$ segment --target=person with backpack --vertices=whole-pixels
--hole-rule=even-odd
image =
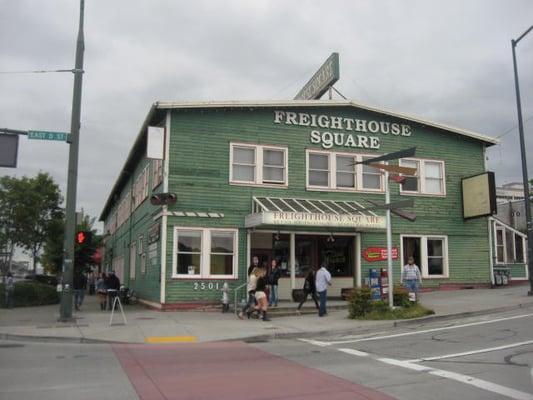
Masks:
[[[315,272],[313,268],[311,268],[306,276],[304,283],[303,292],[303,297],[301,301],[298,306],[297,310],[299,311],[304,303],[307,301],[307,297],[310,295],[314,302],[317,310],[319,310],[319,305],[316,292],[315,281]]]

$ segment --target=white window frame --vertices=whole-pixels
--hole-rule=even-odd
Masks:
[[[180,226],[174,226],[173,235],[173,263],[172,278],[177,279],[238,279],[238,229],[232,228],[204,228]],[[201,235],[200,274],[191,275],[185,274],[178,274],[177,269],[178,232],[179,230],[190,231],[199,231]],[[229,275],[210,275],[211,237],[211,232],[216,232],[232,232],[234,236],[233,245],[233,273]]]
[[[288,148],[284,146],[268,145],[261,145],[236,142],[230,142],[229,175],[229,183],[233,185],[256,186],[278,188],[288,188]],[[255,162],[254,166],[255,170],[255,176],[253,181],[249,181],[233,180],[234,148],[242,148],[253,149],[255,154]],[[283,182],[265,181],[263,177],[263,170],[264,166],[263,157],[263,152],[266,150],[283,151],[284,163],[283,167],[284,171],[284,178]]]
[[[385,189],[384,182],[384,173],[380,174],[380,189],[366,188],[363,187],[363,164],[357,164],[355,170],[355,188],[343,187],[337,187],[337,156],[354,158],[354,161],[361,162],[363,158],[378,157],[380,154],[365,154],[342,152],[326,151],[322,150],[308,149],[306,151],[306,189],[310,191],[329,191],[348,192],[371,193],[384,193]],[[328,186],[311,185],[309,181],[310,176],[309,171],[310,162],[309,159],[311,154],[315,154],[328,155],[329,164],[328,165]]]
[[[137,248],[138,254],[141,255],[144,253],[144,246],[143,239],[144,239],[143,235],[139,235],[138,238],[137,243],[138,241]]]
[[[501,224],[495,223],[494,230],[494,240],[495,250],[494,257],[496,265],[519,264],[518,265],[526,264],[527,268],[527,241],[526,236],[518,231],[510,228]],[[523,262],[516,262],[516,245],[517,235],[522,241],[522,250]],[[512,235],[512,248],[513,260],[508,260],[507,245],[507,237],[508,233]],[[503,249],[503,261],[498,261],[498,254],[497,252],[499,246]],[[502,239],[503,243],[499,245],[497,234],[498,231],[502,231]]]
[[[152,190],[156,188],[158,186],[163,182],[163,170],[162,172],[163,164],[163,160],[158,159],[154,159],[151,161],[152,167]]]
[[[419,265],[423,279],[438,279],[449,278],[449,268],[448,237],[445,235],[430,235],[408,234],[400,234],[401,258],[401,263],[403,264],[404,257],[403,238],[415,238],[420,239],[421,254],[420,255],[422,265]],[[439,275],[428,275],[428,254],[427,241],[430,240],[443,240],[443,274]]]
[[[434,197],[446,197],[446,181],[445,162],[442,160],[430,159],[412,158],[399,159],[399,165],[402,166],[404,165],[403,161],[409,161],[418,163],[418,170],[416,176],[418,180],[418,190],[416,191],[403,190],[402,184],[400,187],[400,194],[405,195],[416,195]],[[442,176],[441,181],[441,193],[428,193],[426,189],[426,169],[425,167],[426,163],[435,163],[440,164]]]
[[[130,250],[129,271],[129,279],[131,280],[135,280],[136,278],[136,261],[137,253],[136,249],[137,245],[136,241],[132,241],[130,245]]]

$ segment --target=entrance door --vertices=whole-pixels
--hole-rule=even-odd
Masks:
[[[422,259],[421,250],[421,239],[416,237],[403,237],[403,265],[408,264],[408,258],[412,256],[415,260],[415,264],[421,268],[421,257]]]

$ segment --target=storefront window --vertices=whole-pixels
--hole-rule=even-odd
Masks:
[[[428,264],[428,275],[444,275],[444,259],[442,241],[441,239],[427,239]]]
[[[211,231],[211,245],[210,268],[210,275],[231,275],[233,271],[234,245],[234,236],[233,232],[215,231]]]
[[[237,255],[236,251],[237,235],[237,230],[221,230],[202,228],[175,228],[174,233],[174,246],[175,252],[174,261],[173,277],[178,278],[197,277],[195,278],[228,277],[233,277],[235,274],[236,259]]]
[[[178,230],[177,273],[185,275],[200,275],[201,255],[201,247],[202,235],[201,231],[194,231]]]
[[[503,237],[504,233],[503,229],[498,228],[496,232],[496,246],[497,262],[501,263],[505,263],[504,256],[504,242]]]
[[[448,277],[447,240],[445,236],[440,237],[430,236],[404,236],[402,239],[402,245],[403,263],[407,264],[408,258],[413,256],[416,265],[420,268],[423,277],[429,278],[434,277]]]
[[[523,263],[524,261],[524,253],[523,238],[515,233],[515,261],[518,263]]]

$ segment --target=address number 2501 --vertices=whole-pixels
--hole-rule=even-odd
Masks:
[[[219,282],[208,282],[210,283],[202,282],[194,282],[193,286],[194,290],[219,290]]]

